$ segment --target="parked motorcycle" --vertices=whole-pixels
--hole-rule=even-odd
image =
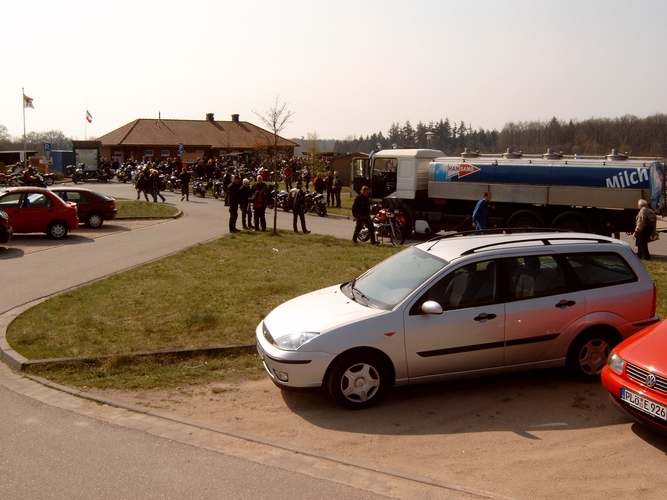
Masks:
[[[71,177],[74,183],[76,184],[80,182],[85,182],[88,178],[88,174],[83,168],[83,164],[77,165],[70,165],[66,167],[67,176]]]
[[[305,213],[315,213],[321,217],[325,217],[327,214],[327,208],[326,199],[323,194],[315,192],[306,192],[305,197]]]
[[[115,173],[116,177],[119,182],[127,183],[128,181],[132,181],[132,167],[129,165],[125,165],[118,168]]]
[[[46,187],[46,184],[42,176],[36,169],[36,168],[31,166],[23,172],[22,176],[20,179],[20,183],[25,186]]]
[[[283,210],[284,212],[288,212],[291,210],[292,202],[293,197],[286,190],[282,190],[277,194],[278,198],[277,202],[278,208]]]
[[[181,188],[181,181],[179,177],[173,174],[166,179],[166,190],[173,192],[176,190],[180,190]]]
[[[224,183],[222,179],[215,179],[212,183],[212,193],[215,199],[220,199],[224,200],[227,194],[224,188]]]
[[[43,177],[44,183],[48,186],[53,185],[55,181],[55,174],[53,173],[44,173],[46,174],[42,174],[42,179]]]
[[[197,178],[192,180],[192,189],[193,195],[198,195],[204,198],[206,194],[206,180],[202,178]]]
[[[109,175],[105,169],[101,167],[99,167],[96,172],[96,177],[99,182],[106,183],[110,180]]]
[[[371,218],[375,232],[376,240],[387,237],[389,238],[392,245],[402,245],[405,241],[405,231],[400,228],[405,226],[406,222],[399,209],[385,208],[375,204],[372,209],[373,214]],[[358,238],[361,241],[366,241],[371,237],[367,227],[363,227],[359,233]]]

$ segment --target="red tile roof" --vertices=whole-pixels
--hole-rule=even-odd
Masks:
[[[172,119],[138,119],[98,138],[104,146],[144,146],[153,145],[158,146],[177,145],[182,142],[185,147],[200,146],[223,149],[265,149],[269,146],[273,146],[274,140],[272,133],[245,121],[178,120]],[[278,136],[278,147],[298,147],[298,144]]]

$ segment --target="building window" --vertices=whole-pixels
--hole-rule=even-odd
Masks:
[[[168,150],[161,150],[161,156],[164,157],[169,157],[170,155],[170,151]]]
[[[152,157],[154,154],[153,150],[145,150],[144,155],[146,157]]]

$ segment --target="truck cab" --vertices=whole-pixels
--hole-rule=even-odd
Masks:
[[[428,185],[429,163],[434,159],[445,155],[441,150],[422,149],[393,149],[389,150],[382,150],[372,154],[369,158],[354,158],[353,163],[353,189],[358,193],[363,185],[371,187],[371,199],[380,200],[391,196],[401,199],[415,199],[417,191],[427,191]]]

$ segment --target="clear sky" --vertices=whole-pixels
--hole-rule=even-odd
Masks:
[[[237,112],[241,119],[262,126],[253,109],[264,115],[278,96],[294,114],[281,135],[298,138],[315,132],[321,139],[339,139],[387,131],[393,122],[425,123],[445,119],[487,129],[500,129],[508,122],[557,119],[615,118],[629,113],[641,117],[667,112],[667,0],[233,0],[148,1],[140,0],[5,0],[1,8],[3,74],[0,80],[0,121],[13,137],[23,135],[22,87],[33,100],[35,109],[25,109],[26,131],[60,130],[75,140],[100,136],[138,118],[204,119],[207,112],[219,120],[229,120]],[[86,109],[94,116],[91,125],[85,121]]]

